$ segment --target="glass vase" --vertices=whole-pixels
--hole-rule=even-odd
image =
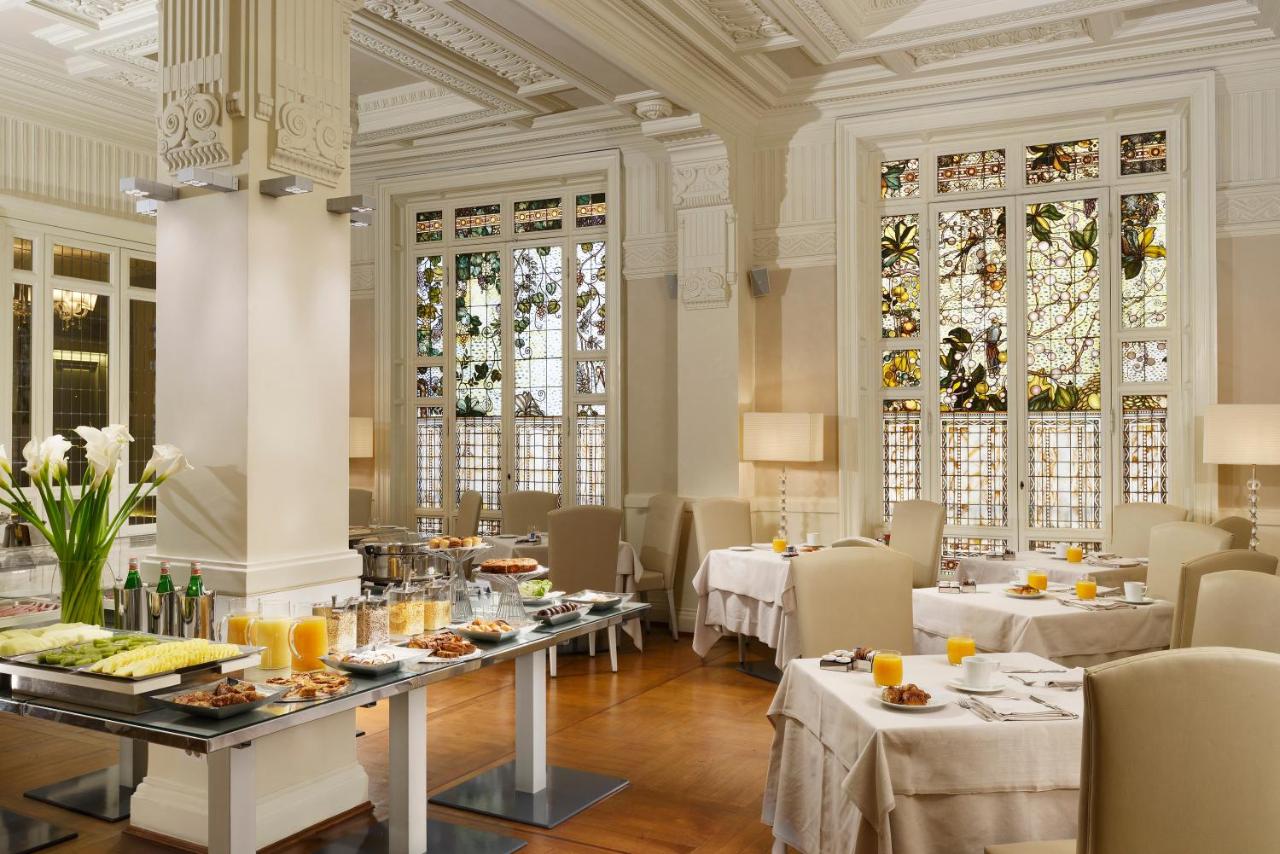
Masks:
[[[101,580],[105,561],[64,560],[59,562],[61,585],[61,620],[65,623],[83,623],[99,626],[104,625],[103,594]]]

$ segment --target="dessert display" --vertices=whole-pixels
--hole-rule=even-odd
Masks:
[[[0,631],[0,656],[8,657],[41,651],[97,639],[113,637],[112,632],[82,623],[60,623],[36,628],[17,628]]]
[[[201,690],[179,694],[171,698],[170,702],[185,705],[207,708],[218,708],[249,703],[268,698],[267,694],[260,692],[255,684],[232,679],[228,679],[218,683],[210,690]]]
[[[493,574],[514,574],[538,571],[539,566],[536,559],[524,557],[514,557],[512,558],[492,559],[484,561],[479,568],[481,572]]]
[[[1043,593],[1040,589],[1030,585],[1020,584],[1006,588],[1006,593],[1012,596],[1035,598],[1039,597]]]
[[[463,537],[440,536],[432,537],[428,542],[428,547],[432,549],[445,549],[472,548],[484,545],[483,537],[477,536]]]
[[[241,647],[233,644],[212,643],[205,638],[182,641],[164,642],[140,646],[108,656],[89,666],[86,671],[125,678],[137,678],[162,674],[185,668],[241,656],[243,652]]]
[[[931,698],[931,695],[913,683],[886,687],[882,690],[881,697],[883,701],[894,705],[911,706],[927,706]]]
[[[477,652],[477,647],[469,641],[450,631],[446,630],[415,636],[408,641],[407,646],[412,649],[427,650],[432,658],[441,659],[455,659],[467,656]]]
[[[372,649],[370,650],[358,651],[344,654],[337,659],[341,662],[347,664],[353,664],[371,666],[386,664],[397,660],[395,655],[388,649]]]
[[[545,619],[559,615],[577,611],[577,606],[570,604],[560,604],[538,610],[534,614],[534,616],[541,619]]]
[[[40,664],[70,668],[90,665],[115,654],[147,646],[152,646],[160,642],[158,638],[139,635],[118,635],[69,645],[40,653],[37,660]]]
[[[277,698],[282,702],[301,702],[332,697],[345,692],[350,685],[351,677],[344,674],[331,671],[317,671],[305,673],[295,673],[288,676],[273,677],[267,680],[267,684],[287,686],[287,690]]]

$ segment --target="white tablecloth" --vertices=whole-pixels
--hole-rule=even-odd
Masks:
[[[1051,583],[1072,584],[1085,574],[1092,575],[1102,586],[1118,586],[1125,580],[1145,580],[1146,565],[1130,568],[1117,568],[1086,563],[1072,563],[1033,551],[1021,551],[1011,560],[978,556],[960,558],[959,579],[971,578],[978,584],[991,584],[1008,582],[1014,579],[1019,569],[1036,569],[1046,572]]]
[[[913,591],[913,614],[916,653],[945,653],[945,641],[949,635],[966,634],[973,636],[980,652],[1031,652],[1067,666],[1087,666],[1167,647],[1171,639],[1173,604],[1161,601],[1153,604],[1108,611],[1092,612],[1062,605],[1059,599],[1066,594],[1049,594],[1039,599],[1021,600],[1004,596],[1005,584],[979,585],[978,593],[941,593],[933,587]]]
[[[549,566],[549,535],[543,534],[540,544],[516,544],[517,536],[491,536],[483,538],[492,548],[484,554],[484,559],[501,559],[513,557],[527,557],[535,559],[543,566]],[[615,592],[634,593],[636,589],[636,580],[644,575],[644,570],[635,548],[628,541],[619,541],[615,586]],[[638,619],[622,623],[622,630],[634,641],[638,648],[642,648],[643,640],[642,628]]]
[[[773,827],[774,839],[809,854],[980,854],[986,844],[1075,837],[1083,720],[990,723],[953,703],[937,711],[905,712],[882,707],[870,674],[822,671],[812,658],[790,662],[768,713],[775,729],[763,807],[763,821]],[[955,700],[965,696],[943,687],[960,672],[940,656],[909,656],[904,659],[904,677],[937,697]],[[1005,689],[1008,695],[1034,694],[1082,716],[1083,692],[1018,687]],[[1023,653],[997,655],[1003,666],[1029,669],[1051,666],[1043,658]]]
[[[705,656],[716,641],[727,631],[758,638],[776,651],[775,660],[779,669],[798,655],[798,642],[788,622],[795,607],[789,560],[771,551],[753,548],[749,551],[725,549],[709,551],[693,580],[693,587],[699,598],[693,638],[693,649],[700,656]]]

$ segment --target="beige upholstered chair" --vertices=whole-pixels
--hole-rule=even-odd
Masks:
[[[645,521],[643,542],[638,556],[644,572],[636,580],[636,590],[645,598],[645,594],[654,591],[665,591],[668,605],[669,626],[673,639],[679,639],[674,588],[679,552],[680,539],[686,505],[684,500],[674,495],[662,493],[652,496],[649,501]]]
[[[852,547],[876,547],[885,548],[884,544],[870,537],[854,536],[840,538],[831,543],[831,548]]]
[[[1119,504],[1113,508],[1112,527],[1112,538],[1106,550],[1128,557],[1148,557],[1151,529],[1155,526],[1163,523],[1184,521],[1187,516],[1187,509],[1173,505],[1139,502]]]
[[[1234,570],[1275,575],[1278,560],[1275,556],[1254,551],[1231,549],[1206,555],[1183,564],[1175,606],[1171,646],[1175,648],[1190,646],[1202,581],[1207,575]]]
[[[1221,646],[1246,648],[1280,653],[1280,577],[1257,572],[1231,570],[1212,574],[1201,580],[1191,646]]]
[[[1154,652],[1092,667],[1085,674],[1085,708],[1078,841],[987,846],[987,854],[1193,854],[1275,851],[1280,834],[1280,810],[1274,809],[1275,792],[1280,791],[1280,750],[1268,736],[1274,728],[1274,711],[1280,704],[1280,655],[1252,650],[1211,647]],[[1241,687],[1246,685],[1247,701],[1241,701]]]
[[[909,652],[913,645],[912,587],[914,563],[910,557],[890,549],[831,549],[792,558],[791,567],[796,604],[796,618],[801,658],[818,657],[834,649],[849,649],[860,646]]]
[[[1151,544],[1146,581],[1148,596],[1175,602],[1178,595],[1182,564],[1208,554],[1227,549],[1231,541],[1230,533],[1211,526],[1192,522],[1169,522],[1151,528]]]
[[[1248,549],[1252,531],[1251,523],[1247,518],[1239,516],[1228,516],[1213,523],[1213,527],[1220,528],[1231,533],[1232,539],[1230,549]]]
[[[480,493],[475,491],[466,491],[461,496],[455,525],[454,536],[465,537],[476,536],[478,529],[478,523],[482,507],[482,497]]]
[[[349,488],[349,526],[366,526],[371,523],[373,494],[371,490],[355,488]]]
[[[942,540],[945,513],[942,505],[932,501],[914,500],[894,503],[891,523],[889,548],[906,554],[914,561],[913,586],[917,588],[931,587],[936,583],[941,560]]]
[[[552,511],[547,514],[549,545],[550,576],[556,588],[571,593],[586,589],[613,591],[615,587],[619,546],[624,512],[616,508],[596,506],[577,506]],[[609,644],[611,669],[617,672],[617,626],[609,626],[606,630]],[[594,656],[596,632],[588,635],[590,655]],[[551,672],[555,675],[555,654],[553,650],[550,660]]]
[[[696,501],[693,506],[693,522],[698,551],[702,557],[711,550],[747,545],[752,542],[750,504],[748,500],[724,498],[709,498]]]
[[[538,491],[505,492],[502,497],[502,525],[504,533],[525,535],[531,527],[541,532],[548,530],[548,514],[559,507],[560,499],[558,494]]]

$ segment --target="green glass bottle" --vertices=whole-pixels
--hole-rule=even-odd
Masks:
[[[191,572],[185,595],[189,597],[197,597],[203,594],[204,590],[203,581],[200,564],[198,561],[191,561]]]
[[[139,572],[139,563],[137,558],[130,558],[129,560],[127,577],[124,583],[124,589],[128,590],[141,588],[142,584]]]
[[[174,592],[174,587],[167,560],[160,563],[160,576],[157,583],[156,589],[156,593],[161,594]]]

